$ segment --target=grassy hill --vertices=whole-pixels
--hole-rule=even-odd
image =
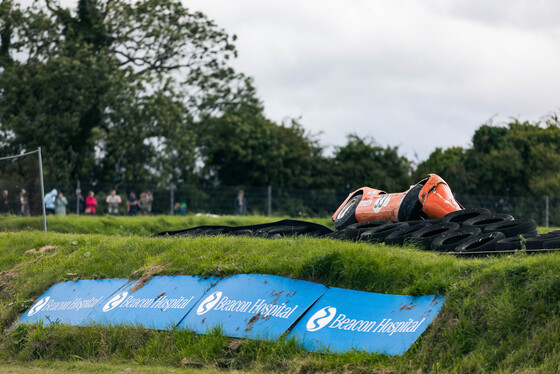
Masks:
[[[210,371],[223,369],[256,372],[380,372],[384,373],[435,372],[557,372],[560,356],[560,253],[533,255],[520,254],[488,258],[458,258],[414,249],[309,238],[290,238],[275,240],[240,237],[174,238],[156,238],[117,235],[23,232],[0,234],[0,372],[30,366],[57,370],[104,371],[109,367],[119,372],[127,368],[160,371],[183,368]],[[312,281],[332,286],[374,292],[417,295],[430,294],[446,295],[447,301],[438,318],[405,355],[398,357],[351,352],[346,354],[310,353],[299,349],[294,341],[285,340],[274,343],[226,338],[218,330],[204,336],[185,331],[157,331],[127,327],[24,326],[9,331],[9,326],[51,285],[64,280],[121,277],[136,278],[145,273],[156,275],[226,275],[244,273],[271,274]]]
[[[116,235],[133,235],[150,236],[161,231],[176,230],[203,225],[227,225],[232,226],[257,224],[281,220],[290,217],[240,216],[208,216],[204,215],[198,216],[194,215],[180,216],[136,216],[132,217],[126,216],[82,216],[71,215],[63,217],[53,216],[47,216],[47,230],[53,232]],[[0,216],[0,231],[11,232],[18,231],[43,230],[43,225],[42,217],[26,217]],[[328,218],[312,218],[307,220],[334,228],[332,221]]]

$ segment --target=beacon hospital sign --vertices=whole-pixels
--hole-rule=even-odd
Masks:
[[[219,326],[225,336],[274,340],[286,334],[299,340],[304,348],[311,351],[325,351],[342,352],[353,349],[396,355],[406,352],[439,313],[444,299],[433,295],[417,297],[381,294],[326,287],[320,284],[271,275],[245,274],[220,279],[215,277],[173,276],[154,277],[147,283],[122,279],[86,280],[59,283],[50,288],[20,319],[18,323],[53,322],[84,326],[93,324],[112,325],[122,324],[139,325],[155,329],[187,329],[203,334]]]

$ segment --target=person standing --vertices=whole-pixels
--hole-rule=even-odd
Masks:
[[[112,189],[110,194],[111,195],[107,196],[106,201],[108,203],[109,207],[109,214],[112,215],[118,215],[119,213],[119,206],[122,201],[119,195],[116,194],[116,190]]]
[[[89,191],[88,196],[86,199],[86,203],[85,214],[88,215],[94,215],[96,212],[97,200],[94,196],[94,192],[93,191]]]
[[[128,213],[130,216],[134,216],[137,214],[138,210],[138,200],[136,196],[135,192],[131,192],[127,201],[127,209]]]
[[[247,201],[245,197],[244,196],[244,192],[243,190],[239,190],[238,195],[235,199],[234,202],[235,215],[245,216],[247,212]]]
[[[11,213],[11,210],[9,202],[9,195],[8,190],[3,190],[1,195],[0,198],[0,214],[7,214]]]
[[[72,213],[79,214],[83,214],[85,209],[85,200],[81,192],[80,188],[76,189],[75,194],[72,198],[70,206],[70,210]]]
[[[48,193],[44,197],[46,213],[52,216],[55,212],[55,202],[58,192],[55,188]]]
[[[29,216],[30,214],[29,202],[28,200],[27,193],[25,189],[22,189],[19,196],[18,201],[18,216]]]
[[[62,192],[59,192],[55,202],[55,214],[59,216],[66,216],[66,206],[68,205],[68,201],[67,200],[64,196]]]
[[[152,201],[149,196],[147,192],[143,192],[140,194],[140,198],[138,202],[138,205],[140,209],[141,214],[145,215],[149,215],[151,211],[151,205]]]

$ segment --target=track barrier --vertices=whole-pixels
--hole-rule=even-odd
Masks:
[[[138,280],[116,279],[68,281],[56,284],[46,291],[30,309],[23,314],[18,323],[58,323],[83,326],[94,325],[131,325],[163,330],[175,328],[187,329],[203,335],[219,325],[225,336],[273,341],[283,336],[294,337],[305,350],[321,352],[325,351],[342,352],[355,349],[375,353],[398,355],[405,353],[437,316],[445,298],[432,295],[418,297],[382,294],[327,287],[316,283],[272,275],[252,274],[240,274],[224,278],[191,276],[164,276]]]

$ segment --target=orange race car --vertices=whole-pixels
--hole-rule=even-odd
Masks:
[[[336,230],[340,230],[354,223],[372,221],[388,221],[401,222],[419,219],[433,219],[440,218],[449,213],[463,209],[460,203],[456,201],[447,183],[439,176],[435,174],[429,174],[428,178],[423,179],[404,192],[390,194],[383,191],[367,187],[363,187],[351,193],[332,216]]]

